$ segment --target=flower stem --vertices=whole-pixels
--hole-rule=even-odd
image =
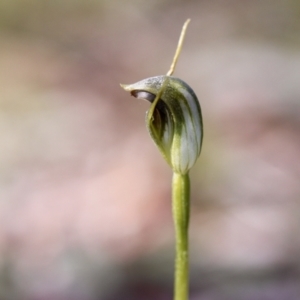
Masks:
[[[188,300],[189,278],[189,265],[188,242],[188,235],[190,196],[190,184],[189,175],[187,174],[182,175],[174,172],[173,175],[172,196],[173,212],[173,217],[175,226],[176,244],[175,278],[174,295],[174,300]]]

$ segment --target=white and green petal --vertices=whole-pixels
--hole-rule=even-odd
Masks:
[[[133,84],[127,85],[122,85],[123,88],[137,98],[147,100],[152,103],[146,118],[146,123],[149,133],[167,161],[174,171],[181,174],[186,174],[195,163],[200,154],[203,135],[203,128],[201,110],[197,97],[191,88],[183,80],[170,76],[162,75],[145,79]],[[158,95],[159,99],[155,99]]]

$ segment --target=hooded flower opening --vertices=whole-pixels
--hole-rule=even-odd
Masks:
[[[161,75],[142,80],[134,84],[126,85],[121,85],[125,90],[130,92],[135,98],[147,100],[156,107],[151,107],[147,114],[146,123],[149,133],[167,161],[175,172],[182,174],[186,174],[195,163],[200,154],[203,135],[203,130],[201,110],[198,100],[193,90],[181,79],[170,76]],[[157,102],[155,100],[157,93],[161,93],[160,98]],[[148,114],[153,111],[153,114]]]

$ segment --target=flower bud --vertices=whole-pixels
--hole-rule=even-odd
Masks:
[[[186,174],[195,163],[200,154],[203,135],[203,130],[201,110],[198,100],[194,92],[186,83],[179,79],[171,76],[162,75],[145,79],[133,84],[125,85],[121,85],[125,90],[130,92],[134,97],[150,101],[151,105],[146,117],[146,123],[149,133],[173,171],[182,174]]]

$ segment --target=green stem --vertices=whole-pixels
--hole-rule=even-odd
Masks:
[[[173,217],[175,226],[176,242],[176,251],[175,274],[174,300],[188,300],[189,280],[189,266],[188,243],[188,236],[190,196],[190,182],[188,174],[182,175],[183,174],[174,173],[173,176],[172,196],[173,208]]]

